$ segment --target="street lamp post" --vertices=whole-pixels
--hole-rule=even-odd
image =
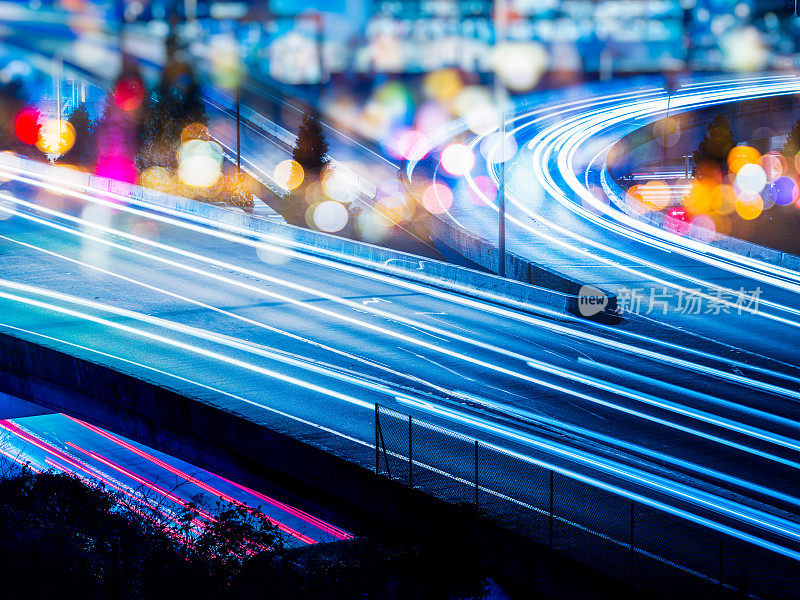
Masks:
[[[672,96],[680,89],[680,85],[677,79],[677,74],[673,72],[669,72],[667,75],[664,86],[665,91],[667,95],[666,116],[664,122],[662,154],[662,162],[665,169],[666,167],[668,148],[668,137],[670,133],[670,120],[669,116],[670,110],[670,104]]]
[[[246,67],[245,59],[242,55],[241,34],[241,22],[237,18],[235,29],[235,37],[237,65],[238,71],[236,79],[235,102],[236,124],[236,149],[237,171],[237,177],[240,182],[242,173],[241,166],[241,95],[242,83]]]
[[[240,150],[241,140],[241,126],[240,111],[241,89],[241,75],[236,86],[236,146],[237,168],[237,173],[241,176],[241,154]]]
[[[499,117],[500,149],[498,181],[498,274],[501,278],[506,276],[506,247],[505,218],[506,207],[505,188],[505,143],[506,129],[505,116],[507,100],[505,87],[498,75],[498,65],[494,64],[493,80],[495,100]],[[495,50],[497,50],[498,42],[505,40],[506,18],[507,18],[505,0],[495,0],[494,7]]]
[[[325,65],[324,52],[324,20],[321,12],[316,11],[311,15],[315,25],[315,30],[318,68],[319,72],[318,93],[319,93],[318,104],[321,112],[322,106],[322,97],[324,90]]]

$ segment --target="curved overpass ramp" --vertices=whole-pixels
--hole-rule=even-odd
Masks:
[[[510,252],[546,269],[624,296],[619,302],[636,308],[627,315],[629,321],[652,324],[695,336],[694,348],[701,349],[707,340],[719,340],[735,351],[749,356],[746,361],[773,360],[789,372],[795,372],[799,301],[797,295],[800,276],[791,260],[779,265],[664,231],[619,210],[620,192],[605,168],[609,150],[625,135],[665,115],[667,99],[663,91],[654,87],[637,91],[585,97],[522,111],[509,122],[508,135],[519,150],[505,169],[507,200],[507,247]],[[483,174],[499,185],[500,168],[491,157],[457,183],[452,208],[438,220],[453,228],[467,231],[497,246],[497,202],[475,182]],[[671,102],[671,111],[684,111],[726,102],[796,94],[800,85],[795,77],[774,76],[686,84]],[[436,181],[443,175],[438,166],[430,173],[421,162],[406,165],[406,176],[412,181],[421,177]],[[701,311],[686,310],[686,300],[692,298],[702,305]],[[477,153],[483,139],[479,136],[468,143]],[[453,136],[450,130],[440,142],[444,145]]]

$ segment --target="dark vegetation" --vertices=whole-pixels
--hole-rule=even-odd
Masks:
[[[92,487],[72,476],[51,473],[35,474],[24,468],[0,476],[0,575],[3,579],[3,599],[78,598],[85,600],[112,598],[219,600],[275,599],[279,600],[476,598],[485,596],[484,583],[473,563],[456,548],[427,550],[414,547],[391,547],[360,539],[301,548],[291,548],[284,537],[257,510],[225,503],[208,510],[217,520],[194,535],[190,530],[198,515],[196,505],[174,514],[171,522],[158,511],[167,509],[151,498],[146,509],[122,494],[99,487]]]
[[[65,117],[75,131],[75,144],[61,155],[47,155],[35,146],[35,142],[23,143],[15,133],[15,117],[32,106],[19,81],[0,86],[0,148],[36,160],[46,160],[112,179],[118,179],[171,194],[253,212],[258,198],[282,215],[289,224],[318,229],[313,210],[321,203],[330,200],[323,188],[323,181],[331,172],[325,135],[316,113],[311,108],[297,125],[298,137],[291,156],[303,171],[302,184],[288,192],[278,194],[247,172],[247,164],[240,173],[230,152],[222,163],[222,176],[210,185],[191,185],[181,177],[178,158],[182,144],[195,140],[214,142],[209,127],[209,120],[198,79],[174,40],[168,46],[168,59],[159,81],[148,90],[134,61],[125,61],[120,74],[98,108],[79,104]],[[442,258],[426,240],[428,235],[424,222],[405,214],[409,210],[401,205],[386,207],[378,203],[374,209],[359,201],[341,202],[348,214],[344,225],[336,234],[353,239],[359,239],[434,258]],[[142,96],[136,101],[137,88]],[[398,228],[392,222],[405,223]]]
[[[195,139],[211,140],[207,126],[209,122],[199,85],[190,67],[185,64],[172,64],[171,69],[166,69],[154,90],[148,91],[135,64],[126,62],[119,77],[113,84],[94,117],[86,104],[80,104],[65,118],[75,130],[75,143],[62,155],[50,158],[60,164],[103,175],[100,165],[109,154],[129,157],[132,161],[132,179],[141,185],[203,201],[234,205],[248,211],[253,209],[253,195],[262,197],[271,194],[250,176],[237,176],[231,162],[223,163],[223,176],[210,187],[197,187],[185,184],[178,176],[178,153],[182,143]],[[47,160],[47,156],[34,145],[21,142],[15,131],[15,117],[30,106],[20,82],[15,80],[0,87],[0,148],[37,160]]]
[[[793,201],[783,205],[765,201],[765,209],[754,219],[743,219],[735,211],[728,216],[728,226],[723,232],[735,237],[760,245],[795,254],[800,253],[800,241],[797,236],[797,232],[800,227],[800,206]],[[693,154],[694,164],[694,177],[699,181],[707,180],[711,183],[731,183],[734,175],[729,170],[728,155],[737,144],[732,129],[729,117],[719,112],[710,123],[702,140]],[[786,142],[780,153],[784,161],[783,175],[794,180],[796,185],[800,185],[798,181],[800,165],[796,157],[800,151],[800,118],[788,133]],[[769,182],[762,193],[769,200],[768,196],[775,192]],[[751,145],[759,147],[763,139]]]
[[[72,125],[75,130],[75,143],[62,157],[63,163],[88,166],[94,164],[95,154],[95,148],[93,143],[95,131],[95,124],[92,120],[87,108],[85,104],[80,104],[73,111],[67,119]]]
[[[298,130],[296,143],[292,155],[293,160],[303,170],[298,175],[297,168],[293,167],[292,178],[302,178],[302,184],[288,194],[285,215],[286,220],[294,225],[308,226],[306,213],[311,206],[322,199],[323,194],[320,188],[321,181],[329,166],[328,151],[328,144],[324,136],[321,125],[316,115],[305,114],[302,119]]]
[[[705,164],[711,164],[717,166],[723,174],[727,169],[727,156],[736,144],[729,120],[724,114],[718,114],[709,125],[704,137],[693,154],[694,164],[698,166]]]
[[[798,119],[788,133],[787,140],[782,151],[783,156],[788,160],[793,160],[800,152],[800,119]]]

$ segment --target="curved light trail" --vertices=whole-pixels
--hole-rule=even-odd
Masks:
[[[726,315],[674,321],[660,314],[629,318],[634,327],[642,327],[647,340],[670,343],[677,337],[683,340],[680,349],[703,353],[708,343],[720,340],[735,356],[749,356],[742,362],[756,364],[762,359],[772,365],[773,372],[796,373],[798,362],[791,350],[800,340],[796,329],[800,326],[800,273],[661,230],[620,210],[621,200],[606,182],[605,158],[612,145],[625,134],[663,116],[667,97],[659,90],[651,89],[640,92],[616,94],[519,112],[511,117],[507,134],[521,150],[504,168],[495,158],[503,142],[498,140],[486,155],[486,162],[463,177],[472,195],[479,197],[492,213],[466,199],[456,185],[456,202],[441,218],[491,241],[495,240],[497,205],[476,182],[477,175],[487,174],[498,188],[502,170],[527,169],[530,174],[529,187],[509,185],[506,173],[507,227],[513,252],[594,285],[604,285],[613,290],[632,281],[688,292],[701,288],[700,296],[716,301],[723,292],[728,298],[720,304],[737,310],[740,321]],[[794,76],[772,76],[688,83],[672,98],[670,109],[676,112],[732,101],[798,93],[800,84]],[[640,398],[635,391],[639,385],[653,385],[653,375],[635,375],[628,370],[601,364],[602,360],[577,358],[585,367],[604,378],[612,374],[632,380],[627,399]],[[477,149],[487,136],[474,136],[464,141],[465,128],[451,127],[435,143],[441,148],[457,135],[478,157]],[[734,287],[730,281],[767,287],[758,308],[740,306],[747,287]],[[798,422],[777,405],[764,407],[766,421],[789,419],[784,424],[794,429]],[[741,395],[711,402],[734,411],[752,409],[748,398]],[[406,172],[411,181],[428,176],[433,183],[441,176],[438,167],[431,173],[420,171],[422,163],[408,162]],[[593,281],[588,269],[574,268],[574,258],[603,266],[603,273]],[[670,393],[686,396],[686,386],[662,382],[658,398]],[[524,415],[539,422],[548,418],[536,412],[493,406],[496,411]],[[787,479],[774,482],[779,495],[791,480]],[[574,381],[589,381],[594,377],[573,372]],[[673,418],[660,422],[669,429],[678,425]],[[603,436],[593,429],[583,429],[587,437]],[[555,249],[562,261],[551,260],[547,253]],[[723,362],[726,352],[716,349],[716,357]],[[681,413],[686,402],[682,399],[675,408]],[[595,390],[606,385],[593,380]],[[599,187],[607,196],[597,196]],[[604,440],[611,446],[620,441]]]
[[[573,398],[654,425],[665,425],[732,453],[747,452],[787,469],[797,467],[782,454],[785,448],[800,449],[790,431],[797,431],[792,419],[776,420],[760,405],[748,410],[699,391],[686,397],[705,406],[702,410],[631,389],[612,378],[585,375],[581,363],[568,358],[545,359],[526,342],[517,349],[504,338],[487,340],[481,326],[487,315],[514,323],[539,338],[535,344],[553,344],[537,332],[558,330],[572,339],[567,344],[588,340],[620,358],[633,347],[631,333],[616,341],[605,327],[572,319],[557,324],[547,315],[526,314],[344,264],[259,237],[147,210],[121,198],[104,198],[37,181],[32,175],[4,171],[20,189],[2,193],[2,226],[15,225],[1,235],[7,248],[14,247],[60,264],[85,265],[97,275],[200,310],[217,315],[220,323],[201,326],[152,314],[145,308],[135,310],[57,289],[3,278],[1,297],[7,306],[22,305],[22,313],[57,314],[68,322],[79,320],[83,329],[114,330],[215,363],[298,387],[334,405],[344,402],[364,412],[354,421],[369,419],[376,393],[382,403],[393,399],[430,417],[428,407],[460,398],[446,369],[464,374],[476,383],[469,394],[485,402],[504,402],[509,397],[491,381],[516,380],[527,389]],[[655,498],[665,495],[674,503],[695,505],[693,510],[703,512],[712,504],[723,517],[792,541],[800,533],[778,516],[715,495],[713,503],[702,494],[693,499],[677,481],[653,477],[623,460],[599,457],[531,432],[521,434],[495,424],[487,433],[509,448],[529,446],[553,458],[559,468],[576,467],[626,481],[634,489],[648,488]],[[285,335],[289,328],[267,325],[264,310],[260,319],[165,285],[198,277],[212,286],[278,302],[353,331],[357,341],[364,333],[374,342],[382,339],[423,353],[433,366],[421,377],[421,363],[375,367],[375,374],[358,373],[340,363],[360,356],[364,371],[396,354],[383,353],[380,361],[358,349],[334,348],[309,335]],[[215,240],[211,247],[255,248],[263,246],[284,254],[313,274],[320,272],[402,290],[401,296],[442,308],[473,314],[467,327],[426,320],[424,311],[409,311],[384,289],[376,296],[388,299],[375,305],[327,291],[318,283],[300,283],[279,267],[267,268],[239,258],[227,259],[208,251],[208,241]],[[645,446],[626,441],[621,430],[605,438],[620,447],[694,472],[698,476],[786,504],[797,505],[797,496],[681,458],[655,454]],[[177,233],[158,242],[132,233],[111,218],[97,222],[39,201],[21,199],[21,188],[67,197],[86,206],[101,206],[118,220],[132,218],[154,222]],[[796,394],[792,376],[764,368],[763,374],[787,382],[785,386],[727,372],[724,368],[684,359],[684,367],[693,371],[711,370],[730,387],[746,382],[772,398],[776,393],[790,402]],[[294,350],[249,339],[217,327],[232,322],[303,346]],[[87,244],[106,248],[114,269],[74,256]],[[473,429],[486,418],[438,412],[449,426]],[[125,272],[140,261],[174,273],[168,280],[146,281],[149,271]],[[550,424],[578,437],[585,428],[568,418],[553,418]],[[357,439],[352,425],[340,420],[341,409],[327,428]],[[663,416],[665,411],[693,418],[699,426],[690,428]],[[283,410],[274,399],[260,402],[249,399],[251,407]],[[669,361],[667,355],[652,349],[645,361]],[[50,232],[36,244],[30,241],[37,231]],[[331,309],[303,299],[296,294],[324,301]],[[288,414],[303,413],[308,407],[292,406]],[[739,442],[740,434],[755,440],[751,445]],[[706,354],[705,362],[722,362],[712,354]],[[106,343],[93,334],[93,346]],[[49,245],[51,236],[58,236],[58,245]],[[648,408],[633,410],[631,402]],[[764,539],[767,548],[778,543]]]
[[[730,340],[715,342],[706,332],[641,326],[616,328],[495,297],[453,293],[387,265],[379,272],[364,263],[289,240],[160,207],[120,195],[89,193],[58,179],[2,163],[0,169],[0,245],[6,265],[0,285],[0,328],[12,334],[29,337],[123,368],[143,369],[159,383],[225,400],[255,419],[274,414],[363,446],[370,446],[373,403],[382,402],[481,440],[511,454],[790,557],[800,558],[800,527],[787,516],[800,504],[800,484],[784,485],[800,465],[800,370],[793,360]],[[602,173],[603,151],[582,157],[598,135],[659,114],[665,105],[661,91],[579,99],[517,115],[509,134],[532,144],[519,155],[561,212],[554,216],[509,189],[512,226],[569,256],[589,256],[615,271],[682,290],[691,285],[736,292],[706,275],[691,274],[671,262],[676,255],[775,287],[789,282],[799,292],[798,276],[661,236],[604,208],[600,218],[572,200],[572,193],[588,202],[585,165]],[[671,104],[677,110],[724,98],[757,97],[797,90],[797,83],[777,77],[687,85]],[[748,317],[796,329],[798,309],[781,296],[764,299],[769,310]],[[616,245],[593,235],[586,223],[635,246]],[[256,251],[279,255],[286,264],[264,265]],[[574,228],[558,219],[568,212],[582,225]],[[421,456],[428,469],[439,469],[436,456]],[[150,238],[133,226],[143,223],[158,234]]]

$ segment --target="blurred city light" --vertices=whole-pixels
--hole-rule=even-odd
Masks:
[[[142,103],[144,96],[144,91],[142,83],[137,77],[123,77],[116,85],[114,91],[114,99],[117,105],[124,111],[131,111],[137,109]]]
[[[47,119],[41,125],[39,131],[39,138],[37,141],[36,146],[43,152],[50,155],[62,155],[71,149],[75,142],[75,138],[76,134],[73,126],[70,122],[59,119]]]
[[[303,183],[304,177],[304,171],[302,166],[294,160],[289,159],[280,162],[276,167],[274,173],[274,179],[281,187],[290,191],[298,188]]]
[[[38,110],[32,107],[28,107],[21,110],[16,116],[14,122],[14,131],[19,140],[25,144],[34,145],[39,141],[41,125],[40,122],[41,116]]]
[[[475,165],[475,156],[471,148],[463,144],[454,143],[449,145],[442,151],[441,158],[441,163],[443,168],[452,175],[459,176],[469,173]]]
[[[217,143],[203,140],[189,140],[181,145],[178,158],[179,166],[178,173],[181,180],[188,185],[199,187],[209,187],[220,179],[223,160],[223,153],[221,148]]]
[[[453,201],[453,193],[447,185],[440,183],[435,183],[428,186],[425,190],[422,197],[424,206],[431,214],[440,214],[445,212],[451,208]]]
[[[318,203],[314,209],[313,218],[315,226],[322,231],[331,233],[339,231],[344,228],[348,221],[348,214],[346,208],[341,204],[333,200]]]

